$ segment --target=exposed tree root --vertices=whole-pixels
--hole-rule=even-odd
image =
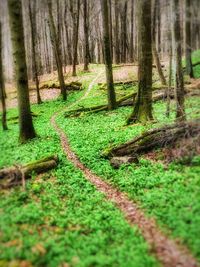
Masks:
[[[56,167],[58,163],[58,157],[53,155],[30,163],[23,166],[18,165],[7,168],[1,169],[0,172],[0,188],[4,189],[6,188],[10,188],[19,185],[23,185],[25,180],[31,177],[31,174],[34,173],[39,174],[47,171]]]

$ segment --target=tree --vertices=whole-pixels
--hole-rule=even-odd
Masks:
[[[89,1],[85,0],[83,2],[83,11],[84,27],[84,71],[88,71],[89,70],[88,68],[90,56],[89,49],[89,32],[88,34],[89,27],[89,21],[88,6],[88,2]]]
[[[79,23],[80,4],[80,0],[76,0],[74,1],[70,1],[70,10],[73,22],[73,57],[72,68],[73,68],[72,72],[72,76],[76,76],[76,66],[78,57],[77,55],[78,41]]]
[[[109,25],[108,8],[108,4],[107,0],[101,0],[102,22],[103,20],[103,30],[104,50],[104,55],[106,70],[107,88],[108,102],[108,106],[109,110],[115,109],[116,107],[116,97],[113,82],[112,62],[111,49],[110,42]]]
[[[127,1],[128,0],[124,1],[123,5],[123,9],[121,13],[121,62],[125,63],[126,62],[127,42]]]
[[[115,41],[115,45],[114,49],[115,61],[116,64],[119,64],[120,60],[120,56],[119,35],[119,4],[118,0],[115,0],[115,26],[114,31]]]
[[[188,75],[192,78],[194,78],[192,63],[191,53],[192,51],[191,45],[192,47],[191,32],[191,0],[185,0],[185,46],[186,64],[186,71],[187,75]]]
[[[53,46],[56,62],[57,67],[59,82],[60,86],[62,95],[63,96],[63,100],[66,100],[67,96],[65,83],[64,78],[62,65],[61,56],[62,55],[58,37],[57,35],[55,26],[53,18],[52,7],[52,0],[47,0],[49,17],[49,20],[48,20],[50,32],[52,45]]]
[[[31,30],[31,35],[32,53],[32,67],[34,80],[36,85],[37,99],[37,103],[39,104],[43,103],[42,102],[39,89],[39,85],[38,70],[36,55],[36,1],[32,1],[32,6],[31,4],[31,0],[29,0],[29,15]]]
[[[128,124],[138,122],[146,122],[153,119],[152,110],[152,45],[151,22],[151,1],[147,0],[140,0],[138,3],[138,43],[139,53],[138,82],[138,91],[135,105],[132,113],[127,122]]]
[[[182,55],[181,40],[181,36],[180,15],[180,5],[179,0],[172,0],[171,3],[172,24],[172,33],[173,53],[173,57],[175,69],[175,85],[176,105],[176,119],[180,121],[185,120],[185,116],[184,97],[184,82],[182,68]]]
[[[19,121],[20,131],[19,140],[23,143],[37,136],[36,135],[33,124],[32,119],[30,107],[29,93],[28,84],[27,70],[25,53],[24,38],[23,26],[22,9],[22,5],[21,0],[8,0],[9,19],[10,23],[11,37],[13,53],[14,62],[15,76],[17,87],[17,93],[19,113]]]
[[[133,44],[134,39],[133,41],[134,35],[134,0],[131,0],[131,26],[130,41],[130,62],[133,62],[134,60],[134,42]]]
[[[159,57],[156,46],[156,18],[160,16],[158,16],[159,12],[158,8],[159,6],[159,0],[154,0],[153,16],[152,27],[152,50],[153,56],[155,63],[162,85],[167,85],[167,83],[164,75],[162,70],[162,66],[161,66]]]
[[[3,130],[7,130],[8,129],[7,125],[6,116],[6,104],[5,97],[6,99],[5,88],[4,80],[3,69],[3,65],[2,48],[2,30],[1,21],[0,24],[0,98],[2,105],[2,124]]]

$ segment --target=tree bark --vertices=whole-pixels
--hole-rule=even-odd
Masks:
[[[6,103],[5,99],[6,99],[5,87],[4,78],[3,69],[3,65],[2,48],[2,30],[1,21],[0,24],[0,98],[2,106],[2,126],[3,130],[7,130],[8,129],[7,125],[6,114]]]
[[[120,51],[119,46],[120,48],[119,41],[119,4],[118,0],[115,0],[115,30],[114,28],[115,32],[115,51],[114,49],[115,53],[115,63],[118,64],[120,63]]]
[[[172,24],[172,30],[173,50],[173,54],[175,69],[175,78],[176,82],[175,86],[176,104],[176,119],[180,121],[184,120],[186,119],[184,103],[184,82],[182,68],[182,58],[181,37],[180,16],[180,5],[179,0],[172,0],[171,3]]]
[[[167,83],[164,75],[162,69],[158,53],[156,47],[156,18],[158,17],[158,13],[161,12],[158,10],[159,4],[159,0],[154,0],[153,18],[152,25],[152,50],[153,56],[158,73],[160,80],[162,84],[163,85],[167,85]]]
[[[68,9],[66,1],[65,3],[65,7],[64,18],[65,16],[64,21],[65,25],[66,37],[67,53],[69,66],[70,65],[72,65],[72,49],[71,42],[69,34],[69,29],[68,25],[69,21],[68,14]]]
[[[151,1],[147,0],[140,0],[138,4],[138,34],[139,56],[138,81],[138,92],[135,106],[133,112],[127,121],[128,124],[137,122],[141,122],[143,123],[153,119],[152,110],[152,45],[151,22]]]
[[[76,76],[76,67],[78,56],[77,57],[78,40],[79,26],[79,22],[80,4],[80,0],[75,0],[77,1],[70,1],[70,10],[73,22],[73,54],[72,71],[72,76]],[[76,8],[75,6],[76,3]]]
[[[61,91],[63,97],[63,101],[67,99],[67,95],[66,90],[64,78],[62,65],[61,56],[62,52],[61,54],[60,46],[58,41],[58,37],[57,35],[55,26],[53,18],[52,9],[52,0],[47,0],[49,17],[49,20],[48,20],[50,32],[52,45],[53,47],[56,61],[58,73],[58,75]]]
[[[134,41],[133,43],[134,39],[133,41],[134,35],[134,0],[131,0],[131,27],[130,42],[130,62],[134,62]]]
[[[190,78],[194,78],[194,76],[192,64],[192,56],[191,58],[192,48],[191,31],[191,0],[185,0],[185,46],[186,64],[186,74],[190,76]]]
[[[25,52],[24,37],[23,25],[22,12],[22,7],[21,0],[8,0],[9,19],[10,23],[11,35],[13,54],[14,61],[15,77],[17,85],[17,96],[18,100],[19,118],[20,133],[19,138],[20,142],[24,143],[30,139],[36,137],[36,135],[33,124],[31,115],[29,95],[28,82],[27,69]]]
[[[36,55],[36,1],[33,1],[33,6],[31,6],[31,0],[29,0],[29,15],[31,30],[31,36],[32,54],[32,63],[33,75],[36,87],[37,99],[37,103],[39,104],[43,103],[42,102],[39,89],[39,85],[38,70]]]
[[[83,12],[84,10],[83,14],[84,22],[84,71],[88,71],[90,69],[88,68],[90,56],[89,49],[89,35],[88,31],[89,25],[89,21],[88,4],[88,0],[84,0],[83,5]]]
[[[115,109],[116,107],[116,97],[113,82],[113,81],[112,60],[110,48],[110,40],[109,29],[108,8],[108,4],[107,0],[101,0],[102,19],[103,23],[103,27],[104,45],[104,54],[106,70],[107,87],[108,105],[109,110]]]
[[[53,155],[33,162],[25,165],[23,166],[15,166],[7,168],[1,169],[0,172],[0,188],[11,188],[11,187],[20,185],[24,183],[26,179],[31,178],[32,173],[40,174],[41,173],[46,172],[56,167],[58,163],[58,157]]]

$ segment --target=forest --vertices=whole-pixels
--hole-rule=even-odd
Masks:
[[[200,0],[0,0],[0,267],[161,267],[200,267]]]

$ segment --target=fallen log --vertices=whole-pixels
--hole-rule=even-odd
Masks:
[[[47,171],[52,169],[56,167],[58,163],[58,157],[54,155],[26,164],[25,166],[15,165],[11,167],[5,168],[0,170],[0,189],[10,188],[15,186],[22,185],[26,179],[29,179],[33,173],[39,174]]]
[[[103,151],[102,156],[106,158],[111,159],[114,157],[137,157],[141,155],[152,151],[159,148],[164,148],[168,147],[172,148],[181,140],[183,140],[196,137],[196,136],[200,136],[200,119],[196,119],[196,120],[181,122],[170,125],[165,126],[145,132],[138,137],[134,138],[134,139],[123,144],[115,147],[109,148]],[[198,140],[200,141],[200,137]]]
[[[108,105],[97,105],[99,106],[86,107],[82,107],[78,109],[66,111],[64,116],[67,117],[77,117],[83,112],[98,112],[108,110]],[[118,106],[122,105],[120,104],[127,100],[133,98],[135,98],[137,93],[133,93],[129,94],[121,98],[117,101],[117,106]]]
[[[90,113],[95,113],[108,110],[108,105],[97,105],[99,106],[83,107],[67,111],[64,115],[66,117],[76,117],[80,116],[83,112]],[[134,92],[123,97],[118,100],[117,101],[117,106],[120,107],[133,106],[135,102],[135,99],[138,93]],[[153,88],[153,93],[152,100],[154,103],[161,100],[166,100],[167,98],[166,89],[165,87],[161,87],[164,89],[161,89]],[[188,88],[186,89],[185,90],[185,94],[187,94],[190,96],[200,96],[199,89],[193,88]],[[174,90],[175,89],[171,88],[169,93],[169,97],[172,99],[174,99]]]
[[[65,86],[67,91],[76,91],[84,89],[82,87],[82,83],[81,83],[77,81],[72,81],[74,82],[66,83]],[[40,89],[60,89],[60,86],[58,82],[49,82],[42,84],[40,87]]]
[[[197,62],[192,64],[192,67],[196,67],[196,66],[200,65],[200,61]],[[186,70],[186,67],[183,67],[183,70]]]

